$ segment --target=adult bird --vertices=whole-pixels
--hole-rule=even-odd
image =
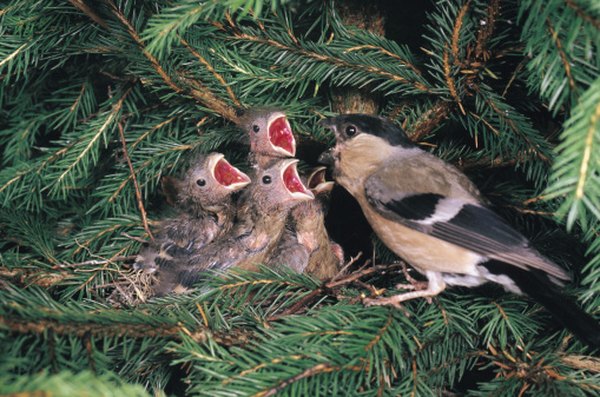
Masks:
[[[333,165],[333,178],[357,200],[372,228],[384,244],[427,278],[427,288],[382,298],[364,300],[367,305],[399,305],[404,301],[420,297],[432,297],[443,291],[447,285],[474,287],[489,281],[494,282],[515,293],[529,295],[543,305],[576,334],[593,346],[600,347],[600,324],[562,294],[559,288],[569,277],[565,271],[533,248],[528,240],[484,204],[480,193],[474,184],[458,169],[420,148],[410,141],[403,130],[387,119],[363,114],[345,114],[323,120],[322,124],[335,132],[336,146],[321,156]]]

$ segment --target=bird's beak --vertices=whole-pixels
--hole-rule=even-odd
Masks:
[[[286,189],[294,200],[301,201],[305,201],[314,199],[313,193],[303,184],[297,171],[297,167],[298,159],[290,159],[283,164],[281,177]]]
[[[228,190],[236,191],[241,189],[248,185],[251,181],[249,177],[238,169],[230,164],[224,157],[224,155],[219,153],[212,158],[210,164],[211,173],[216,181]]]
[[[296,142],[290,125],[284,113],[280,112],[274,112],[270,117],[267,123],[269,142],[274,151],[281,154],[286,157],[294,157],[296,150]]]
[[[333,153],[333,148],[329,148],[329,149],[320,154],[318,158],[318,162],[327,166],[333,166],[335,163],[335,159]]]
[[[307,186],[316,197],[319,194],[326,193],[330,192],[333,188],[334,182],[326,180],[326,175],[327,167],[322,166],[314,169],[308,177],[307,182]]]

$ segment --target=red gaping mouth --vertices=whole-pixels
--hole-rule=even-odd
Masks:
[[[217,182],[226,187],[235,190],[241,189],[243,187],[249,184],[251,180],[247,175],[231,165],[228,161],[221,157],[216,163],[214,167],[213,173],[215,178]]]
[[[285,186],[292,196],[294,198],[300,200],[310,200],[314,198],[314,195],[305,187],[300,178],[297,172],[296,165],[299,160],[291,160],[288,165],[285,166],[283,171],[282,178]]]
[[[292,157],[295,156],[296,144],[290,125],[285,115],[278,114],[276,118],[269,121],[268,126],[269,141],[275,150],[286,156]]]

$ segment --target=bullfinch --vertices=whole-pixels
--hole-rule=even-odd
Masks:
[[[382,298],[364,299],[367,305],[399,305],[404,301],[420,297],[433,297],[452,285],[474,287],[487,282],[494,282],[515,293],[528,295],[543,305],[578,336],[595,347],[600,346],[600,324],[560,292],[560,287],[570,278],[563,269],[537,251],[525,237],[484,204],[484,200],[475,185],[458,169],[420,148],[410,141],[403,130],[387,119],[363,114],[345,114],[323,120],[321,124],[332,130],[336,138],[336,145],[320,157],[325,162],[333,163],[333,178],[357,200],[374,231],[386,246],[427,278],[427,288]]]

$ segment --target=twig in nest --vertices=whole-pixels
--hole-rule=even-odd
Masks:
[[[116,262],[123,262],[135,259],[136,256],[118,256],[111,259],[94,259],[76,263],[63,263],[53,266],[52,269],[66,268],[83,266],[94,265],[102,265],[111,263]]]
[[[337,279],[342,276],[349,267],[354,264],[357,260],[361,258],[363,254],[364,253],[360,252],[354,257],[351,257],[350,259],[331,280],[332,281]]]
[[[363,277],[380,271],[394,269],[399,267],[399,264],[389,265],[379,265],[366,268],[370,263],[370,260],[365,263],[365,265],[356,271],[342,278],[338,278],[339,274],[334,277],[331,281],[325,283],[319,288],[312,291],[290,307],[282,312],[269,318],[268,321],[274,321],[291,314],[295,314],[299,312],[318,297],[325,294],[330,293],[332,289],[355,282]],[[357,255],[357,257],[353,258],[347,266],[359,259],[360,255]],[[334,294],[336,298],[340,299],[341,295]],[[361,283],[363,286],[367,284]],[[356,299],[358,302],[360,298]]]
[[[125,232],[122,232],[121,235],[131,240],[144,244],[148,243],[148,241],[142,238],[135,236],[133,236]]]
[[[151,232],[149,227],[145,208],[143,204],[142,197],[138,182],[136,177],[134,168],[130,158],[128,154],[127,145],[124,134],[123,127],[121,122],[119,122],[118,125],[119,134],[123,149],[123,155],[127,163],[130,170],[132,180],[134,185],[136,197],[144,229],[152,241],[154,241],[154,238]]]

